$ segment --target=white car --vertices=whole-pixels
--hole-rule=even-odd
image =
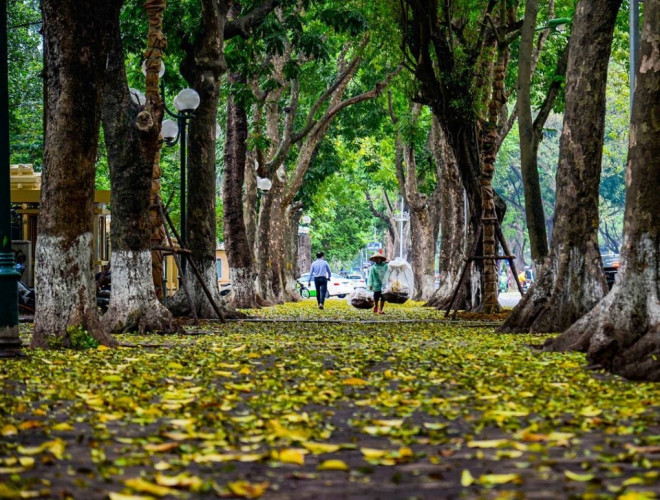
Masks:
[[[358,288],[367,288],[366,280],[359,274],[351,274],[346,277],[346,279],[347,279],[352,283],[353,289]]]
[[[338,275],[333,273],[331,278],[328,282],[328,292],[330,296],[336,296],[340,298],[344,298],[353,291],[353,285],[351,281]],[[309,279],[309,273],[304,273],[297,281],[306,287]],[[309,291],[315,291],[315,284],[313,279],[309,286]],[[315,293],[311,295],[315,296]]]

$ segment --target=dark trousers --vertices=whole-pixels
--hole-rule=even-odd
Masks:
[[[327,294],[327,281],[328,281],[326,277],[314,277],[314,281],[316,290],[316,297],[318,305],[323,305]]]

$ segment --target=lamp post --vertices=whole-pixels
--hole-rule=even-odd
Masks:
[[[176,120],[164,120],[162,124],[161,134],[168,146],[173,146],[178,143],[180,144],[180,197],[181,237],[180,246],[184,247],[187,242],[187,233],[186,182],[187,171],[186,166],[187,127],[190,120],[194,117],[193,113],[198,107],[201,99],[195,89],[185,88],[175,97],[173,105],[178,113],[173,112],[165,105],[164,107],[167,114]],[[186,266],[186,259],[183,259],[182,266],[182,271],[185,272]]]
[[[639,21],[639,0],[630,0],[630,15],[629,36],[630,52],[629,50],[630,91],[630,109],[632,113],[636,73],[638,65],[639,41],[640,32]]]
[[[20,275],[14,266],[14,257],[11,247],[10,182],[9,123],[8,70],[7,29],[7,0],[0,0],[0,57],[2,61],[0,65],[0,190],[0,357],[14,357],[23,356],[18,330],[18,282]]]
[[[399,221],[399,238],[400,242],[399,247],[399,257],[403,260],[403,246],[404,248],[403,239],[404,241],[403,234],[403,227],[404,223],[410,219],[409,213],[404,211],[404,200],[402,196],[400,206],[401,207],[399,213],[394,217],[395,221]]]

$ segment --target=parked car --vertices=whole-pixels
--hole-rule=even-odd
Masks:
[[[336,296],[340,298],[344,298],[354,290],[351,281],[332,272],[331,278],[328,282],[328,290],[329,296]],[[308,288],[307,285],[309,278],[309,273],[302,274],[297,281],[309,289],[310,292],[310,296],[316,296],[316,292],[314,280],[312,280]]]
[[[608,254],[602,256],[603,267],[606,277],[607,283],[610,290],[613,287],[620,264],[620,254]]]
[[[345,278],[347,279],[351,282],[353,289],[358,288],[366,288],[366,281],[363,277],[362,275],[356,273],[354,274],[350,274]]]

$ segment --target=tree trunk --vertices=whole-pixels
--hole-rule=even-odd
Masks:
[[[537,282],[516,307],[503,326],[504,331],[556,332],[564,330],[591,309],[608,291],[602,267],[598,243],[598,193],[601,164],[604,126],[606,77],[614,26],[621,0],[581,0],[577,8],[572,29],[572,42],[568,60],[564,123],[560,144],[560,156],[557,174],[557,190],[551,252],[537,276]]]
[[[232,285],[231,304],[237,308],[257,308],[256,291],[254,283],[254,274],[252,258],[252,254],[244,221],[244,209],[242,193],[245,176],[247,153],[248,124],[246,111],[236,100],[234,96],[230,94],[227,105],[227,126],[224,162],[223,207],[225,246],[229,267],[230,278]],[[231,83],[244,82],[244,78],[239,74],[230,74],[227,80]]]
[[[412,299],[418,301],[427,301],[433,296],[435,289],[434,285],[435,281],[435,255],[437,235],[437,221],[429,220],[429,214],[425,213],[419,213],[413,210],[410,215],[411,230],[411,265],[413,270],[414,280],[414,291]]]
[[[215,268],[216,234],[215,208],[216,200],[216,171],[215,137],[220,81],[227,68],[223,51],[225,26],[230,5],[227,1],[201,0],[201,20],[202,28],[198,37],[193,44],[186,47],[186,55],[181,65],[181,72],[189,85],[197,91],[200,97],[200,103],[190,124],[188,140],[188,196],[187,201],[188,235],[182,235],[192,253],[192,257],[215,301],[221,307],[227,309],[220,295]],[[194,307],[199,318],[217,318],[216,314],[203,288],[188,265],[186,272]],[[188,303],[183,290],[179,290],[171,302],[171,309],[179,313],[188,310]],[[234,312],[226,309],[225,316],[232,317]]]
[[[47,113],[40,213],[36,251],[35,287],[37,295],[35,330],[31,343],[32,347],[70,347],[75,344],[75,336],[84,330],[103,345],[116,345],[117,341],[103,331],[99,322],[95,296],[92,261],[92,240],[95,163],[98,144],[108,34],[119,13],[120,1],[44,0],[42,4],[44,39]]]
[[[248,150],[247,155],[247,162],[244,171],[243,206],[243,214],[250,253],[253,269],[256,265],[255,248],[257,229],[257,199],[258,197],[256,169],[254,167],[256,155]]]
[[[448,307],[453,293],[458,283],[466,255],[467,227],[466,217],[467,213],[465,191],[451,150],[445,140],[443,144],[443,155],[442,172],[439,178],[441,184],[440,229],[439,274],[439,287],[425,305],[442,309]],[[460,304],[456,307],[465,308],[465,304]]]
[[[280,289],[279,278],[279,264],[276,251],[271,242],[278,239],[272,235],[282,231],[282,221],[279,217],[279,199],[283,187],[276,174],[273,179],[271,190],[267,193],[261,193],[260,200],[257,239],[256,245],[257,265],[257,291],[262,300],[269,304],[281,303],[281,299],[275,291]]]
[[[547,236],[545,230],[545,218],[537,165],[537,158],[538,142],[535,136],[532,116],[531,101],[532,60],[534,36],[538,7],[538,0],[527,0],[525,7],[525,15],[521,32],[521,37],[518,72],[518,93],[517,97],[521,171],[525,195],[525,212],[530,244],[531,255],[537,269],[548,253]]]
[[[282,280],[285,297],[287,301],[296,301],[300,300],[300,296],[296,290],[296,282],[298,267],[298,229],[302,213],[302,204],[297,202],[288,207],[284,215],[284,219],[286,223],[284,246],[285,244],[285,260],[282,269]]]
[[[498,280],[497,263],[494,259],[497,253],[496,227],[497,217],[495,206],[495,197],[492,183],[499,140],[498,123],[500,112],[506,102],[506,96],[504,84],[509,51],[507,46],[500,44],[497,52],[498,56],[493,68],[493,84],[492,95],[488,109],[488,120],[484,127],[482,143],[482,169],[480,178],[481,194],[483,209],[483,254],[486,258],[483,262],[484,300],[482,307],[483,312],[487,314],[497,313],[501,310],[498,300]]]
[[[147,93],[150,97],[144,109],[132,102],[127,85],[121,36],[117,17],[111,38],[112,48],[108,54],[102,116],[110,170],[112,215],[111,223],[112,257],[112,286],[110,307],[101,321],[108,332],[123,332],[136,329],[141,333],[148,331],[174,331],[171,313],[158,301],[153,281],[150,247],[150,225],[149,216],[153,167],[160,147],[159,132],[163,111],[162,101],[158,94],[158,78],[154,79],[153,86]],[[164,39],[157,36],[149,39],[161,43],[159,47],[151,47],[152,57],[161,60],[161,51],[164,47]],[[158,22],[149,26],[162,36]],[[159,14],[158,10],[149,14]]]
[[[639,380],[660,381],[660,308],[658,262],[660,251],[660,203],[657,188],[660,184],[658,125],[657,113],[660,108],[660,54],[657,49],[660,43],[660,0],[647,0],[644,5],[644,16],[640,48],[640,64],[637,72],[631,121],[629,152],[627,167],[626,198],[622,263],[613,289],[594,309],[580,319],[557,338],[546,343],[546,350],[562,351],[569,350],[586,351],[588,360],[624,377]]]

